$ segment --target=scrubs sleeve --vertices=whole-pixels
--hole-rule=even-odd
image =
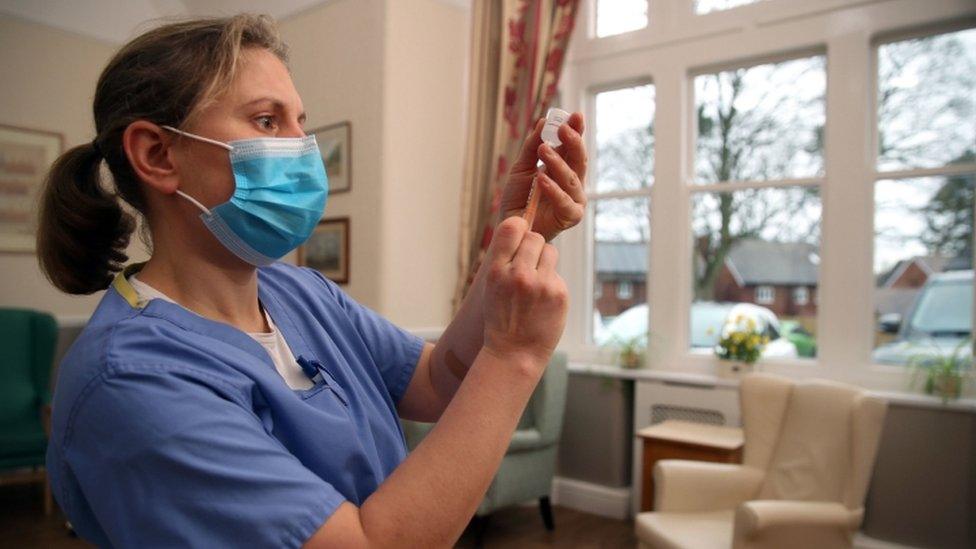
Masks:
[[[258,417],[241,400],[241,393],[218,379],[206,379],[207,373],[170,367],[117,369],[90,384],[86,396],[80,399],[65,435],[66,467],[76,478],[89,505],[114,547],[300,547],[331,515],[345,499],[333,486],[310,471],[267,431]]]
[[[318,271],[306,269],[316,275],[326,286],[345,311],[352,322],[360,337],[364,340],[374,362],[377,366],[394,403],[398,403],[404,394],[421,355],[424,344],[424,340],[403,330],[370,309],[355,301],[333,282],[327,279]]]

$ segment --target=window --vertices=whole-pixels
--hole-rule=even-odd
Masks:
[[[698,14],[704,14],[716,11],[722,11],[754,3],[761,0],[695,0],[695,12]]]
[[[976,78],[976,28],[884,43],[877,46],[877,180],[874,186],[875,205],[874,224],[874,362],[902,366],[923,353],[947,354],[973,335],[973,223],[976,204]]]
[[[648,0],[596,0],[596,37],[604,37],[642,29],[648,25]]]
[[[971,2],[940,2],[932,9],[919,9],[910,2],[710,0],[655,0],[640,3],[640,30],[611,38],[573,41],[562,86],[569,107],[585,111],[590,165],[586,188],[590,200],[583,230],[569,231],[556,243],[567,253],[561,272],[576,294],[563,345],[574,361],[612,363],[615,355],[600,347],[606,333],[650,337],[649,367],[712,376],[720,365],[713,348],[728,316],[747,312],[777,341],[765,348],[762,369],[793,377],[815,375],[886,391],[909,391],[911,370],[901,366],[926,338],[942,349],[974,335],[973,259],[976,195],[976,12]],[[597,8],[621,11],[628,0],[587,0],[591,20],[579,31],[595,37]],[[628,256],[642,274],[603,273],[602,300],[593,297],[597,274],[623,263]],[[616,298],[616,280],[632,281],[633,296],[627,301]],[[771,287],[773,295],[756,295],[760,286]]]
[[[650,239],[650,204],[649,191],[653,182],[654,140],[653,124],[655,104],[654,87],[649,84],[596,92],[593,97],[596,148],[591,163],[596,168],[590,178],[589,207],[592,213],[593,279],[595,286],[625,280],[628,287],[617,286],[617,298],[632,299],[634,283],[644,285],[648,270],[648,250]],[[623,305],[594,295],[591,336],[596,344],[625,339],[624,334],[647,332],[647,304]],[[618,317],[630,309],[635,309],[631,314]],[[644,307],[643,315],[634,307]]]
[[[793,292],[793,300],[795,305],[802,306],[807,305],[809,301],[808,289],[804,286],[800,286],[795,288]]]
[[[815,56],[694,76],[695,102],[698,132],[695,145],[695,179],[692,185],[693,300],[690,312],[692,332],[710,329],[714,337],[699,345],[692,337],[691,348],[711,349],[724,321],[702,322],[705,316],[720,318],[719,308],[728,316],[743,314],[754,318],[760,325],[789,320],[808,326],[816,326],[816,308],[797,309],[787,301],[776,302],[774,286],[818,286],[821,203],[819,187],[823,171],[823,137],[826,77],[824,56]],[[798,357],[798,346],[785,338],[778,338],[765,347],[764,357]]]
[[[631,282],[626,280],[622,280],[618,282],[616,294],[618,299],[625,300],[629,299],[633,297],[633,286]]]

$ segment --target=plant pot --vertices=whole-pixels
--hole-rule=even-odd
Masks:
[[[623,368],[633,369],[642,367],[643,358],[642,353],[636,352],[629,352],[625,351],[620,353],[618,361],[620,366]]]
[[[751,373],[756,370],[755,364],[752,364],[740,361],[724,360],[720,360],[718,368],[718,377],[728,379],[738,379],[747,374]]]
[[[932,378],[932,389],[931,394],[941,397],[945,401],[952,399],[959,399],[962,387],[962,381],[960,377],[953,375],[939,375]]]

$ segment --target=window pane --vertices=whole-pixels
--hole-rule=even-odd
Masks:
[[[594,201],[594,282],[595,286],[593,312],[593,341],[599,345],[628,342],[636,338],[646,340],[648,311],[646,301],[646,283],[648,267],[648,242],[650,237],[649,218],[649,198],[606,199]]]
[[[597,161],[596,193],[624,190],[632,190],[650,186],[653,182],[654,144],[653,124],[655,108],[655,90],[652,84],[597,93],[595,100]]]
[[[761,0],[696,0],[695,5],[696,14],[703,14],[715,11],[721,11],[753,3]]]
[[[938,167],[953,163],[976,162],[976,53],[976,28],[964,31],[881,45],[878,49],[878,100],[879,148],[878,169],[883,170]]]
[[[818,56],[771,64],[767,64],[699,76],[695,78],[696,111],[698,118],[695,170],[698,183],[712,183],[724,181],[750,181],[813,177],[823,173],[823,130],[825,118],[825,57]]]
[[[646,27],[648,23],[648,0],[597,0],[596,9],[596,27],[597,37],[602,37],[614,35],[639,29]]]
[[[948,355],[973,333],[973,227],[976,181],[976,174],[877,182],[875,190],[875,251],[874,255],[876,336],[874,360],[879,363],[904,365],[917,355]]]
[[[758,328],[772,339],[764,350],[763,357],[812,357],[816,355],[816,294],[818,285],[821,200],[818,189],[803,187],[740,190],[726,193],[696,193],[693,197],[693,215],[694,299],[690,313],[690,343],[693,350],[712,353],[727,319],[742,315],[755,321]],[[799,292],[809,296],[805,303],[791,298]]]

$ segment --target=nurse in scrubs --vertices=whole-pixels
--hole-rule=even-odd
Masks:
[[[219,547],[448,546],[455,542],[477,507],[505,453],[511,434],[564,328],[568,292],[556,271],[557,252],[547,241],[579,222],[585,209],[583,119],[577,112],[558,132],[563,145],[556,151],[540,142],[541,120],[527,137],[506,181],[501,220],[463,306],[435,346],[410,335],[355,301],[318,272],[276,261],[306,240],[323,213],[329,185],[314,138],[304,134],[305,111],[288,72],[286,50],[270,18],[243,16],[168,24],[137,37],[118,52],[101,74],[94,96],[95,139],[65,152],[51,168],[41,203],[38,254],[43,271],[57,288],[74,295],[106,290],[92,318],[59,367],[47,464],[55,496],[80,536],[103,547]],[[397,417],[438,423],[415,451],[407,455]],[[519,217],[541,157],[547,172],[537,177],[545,199],[532,227]],[[146,263],[128,264],[125,252],[138,216],[144,220],[143,240],[152,248]]]

